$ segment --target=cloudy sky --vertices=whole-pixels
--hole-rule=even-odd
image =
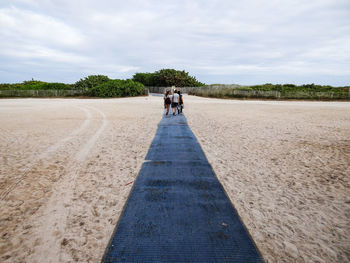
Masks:
[[[114,78],[131,78],[135,72],[152,72],[164,68],[172,68],[186,71],[199,80],[208,84],[221,83],[254,84],[267,83],[291,83],[300,84],[309,83],[339,85],[350,85],[350,0],[171,0],[80,0],[0,0],[0,83],[9,82],[19,82],[33,78],[44,81],[72,83],[91,74],[102,74]]]

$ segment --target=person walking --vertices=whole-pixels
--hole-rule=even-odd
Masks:
[[[172,101],[171,99],[172,103],[172,105],[171,105],[173,110],[173,114],[175,117],[176,113],[179,100],[179,96],[177,92],[175,91],[177,90],[173,90]]]
[[[169,90],[166,90],[166,92],[164,96],[164,104],[166,111],[166,115],[168,115],[171,102],[171,99]]]
[[[164,109],[166,109],[166,105],[165,101],[166,99],[166,95],[169,90],[167,89],[166,89],[163,95],[164,105]]]
[[[183,109],[183,96],[180,91],[179,89],[178,92],[177,92],[179,96],[178,110],[178,114],[181,114]]]

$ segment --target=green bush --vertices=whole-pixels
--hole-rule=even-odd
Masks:
[[[156,85],[156,86],[165,87],[174,86],[172,85],[179,87],[195,87],[204,86],[204,84],[197,81],[195,77],[189,76],[188,72],[171,69],[161,69],[163,70],[156,71],[154,74],[154,81]]]
[[[246,86],[242,86],[231,89],[230,85],[225,86],[215,85],[215,89],[211,86],[207,86],[191,90],[190,95],[194,95],[207,97],[226,98],[253,98],[286,99],[301,99],[324,100],[334,100],[341,99],[350,100],[350,89],[348,86],[344,87],[340,87],[324,86],[312,84],[307,84],[299,86],[292,84],[275,84],[268,83],[263,85]]]
[[[135,75],[134,73],[132,80],[138,82],[139,82],[146,86],[156,86],[154,82],[154,74],[152,73],[136,73]]]
[[[282,93],[291,92],[308,92],[306,93],[315,92],[323,92],[342,93],[347,93],[349,88],[345,87],[338,87],[326,86],[311,84],[305,84],[300,86],[292,84],[275,84],[267,83],[267,84],[242,87],[238,88],[241,90],[247,90],[268,91],[278,91]]]
[[[100,97],[119,97],[134,96],[143,95],[144,93],[144,85],[138,82],[137,82],[130,80],[122,80],[117,79],[113,80],[110,80],[106,82],[104,82],[90,89],[89,88],[88,94],[89,96]]]
[[[48,83],[45,82],[36,84],[28,85],[24,85],[28,88],[25,89],[38,90],[68,90],[72,89],[70,85],[62,83]]]
[[[137,73],[133,76],[133,80],[141,83],[146,86],[167,87],[173,86],[180,87],[198,87],[206,85],[198,81],[197,81],[195,77],[189,76],[188,72],[171,69],[162,69],[153,73]]]
[[[86,77],[83,79],[81,79],[74,84],[74,88],[80,90],[87,92],[91,89],[105,82],[110,81],[110,80],[107,76],[101,75],[91,75],[87,77]]]
[[[7,84],[0,84],[0,89],[3,90],[71,90],[73,85],[61,83],[51,83],[40,81],[30,80],[32,81],[24,81],[23,83]]]
[[[4,83],[0,84],[0,90],[11,90],[16,88],[12,87],[15,85],[13,84]]]

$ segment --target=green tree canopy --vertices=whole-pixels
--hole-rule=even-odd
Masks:
[[[74,88],[82,90],[87,91],[98,85],[108,81],[110,80],[107,76],[103,75],[91,75],[87,77],[86,77],[83,79],[81,79],[74,84]]]
[[[89,88],[88,94],[89,96],[100,97],[117,97],[136,96],[143,95],[144,93],[144,87],[141,83],[130,80],[126,80],[114,79],[115,80],[110,80],[102,83],[90,89]]]
[[[155,86],[153,80],[154,82],[154,74],[152,73],[137,73],[133,75],[133,81],[139,82],[146,86]]]
[[[203,86],[206,84],[197,81],[195,77],[189,76],[188,72],[172,69],[162,69],[153,73],[137,73],[133,76],[133,80],[141,83],[147,86],[170,87],[170,86],[185,87],[194,87]]]

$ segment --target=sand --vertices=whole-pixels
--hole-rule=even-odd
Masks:
[[[266,261],[271,262],[350,262],[350,102],[292,102],[221,100],[190,97],[187,100],[186,114],[190,127],[201,144],[210,163]]]
[[[162,97],[141,97],[118,99],[0,99],[0,262],[99,262],[102,256],[153,138],[162,115]],[[222,100],[185,96],[185,111],[190,127],[197,137],[216,174],[267,262],[348,262],[350,258],[350,103],[342,102],[290,102]]]
[[[139,98],[86,100],[86,99],[27,99],[0,100],[0,120],[1,126],[0,151],[0,184],[1,188],[0,203],[0,262],[99,262],[115,227],[116,223],[153,138],[162,115],[161,102],[144,97]]]

